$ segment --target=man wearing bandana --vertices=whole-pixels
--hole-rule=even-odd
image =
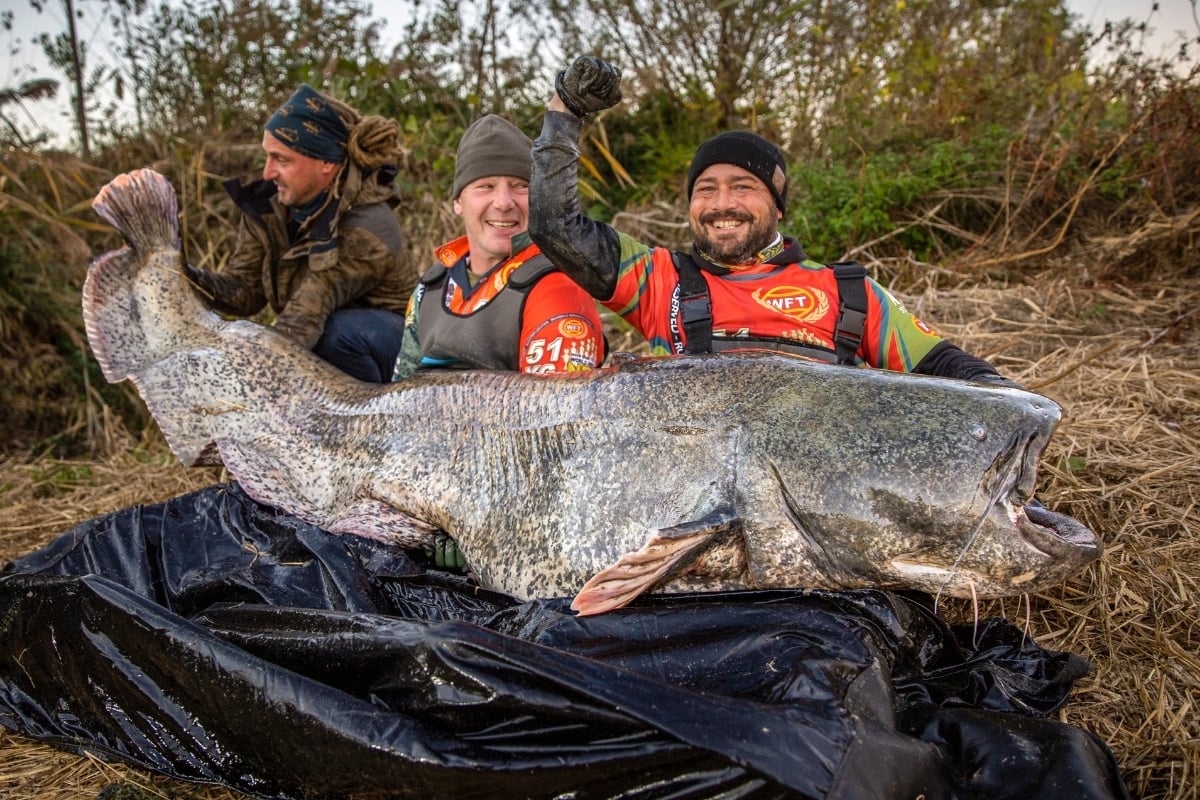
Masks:
[[[373,382],[389,381],[403,332],[403,311],[418,278],[408,259],[395,209],[399,199],[394,184],[399,147],[397,123],[379,116],[362,116],[350,106],[303,84],[265,123],[262,146],[267,160],[260,176],[256,173],[226,182],[224,186],[242,213],[235,252],[218,272],[187,267],[190,278],[215,311],[233,316],[250,317],[269,306],[276,316],[274,328],[354,377]]]
[[[641,331],[655,355],[715,352],[740,348],[767,348],[849,365],[859,365],[1015,386],[986,362],[948,342],[910,313],[858,264],[824,265],[808,260],[799,243],[777,230],[786,210],[788,180],[784,156],[777,146],[750,131],[724,132],[703,143],[695,153],[686,179],[690,226],[695,242],[688,253],[645,244],[579,212],[577,177],[582,120],[620,101],[619,71],[601,58],[581,57],[558,76],[541,132],[533,147],[529,232],[546,256],[596,298]]]

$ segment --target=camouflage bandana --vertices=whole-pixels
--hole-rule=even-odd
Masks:
[[[769,262],[781,253],[785,249],[786,243],[781,234],[777,234],[775,241],[760,251],[758,255],[758,263],[764,263]]]
[[[346,145],[350,134],[346,124],[322,94],[306,84],[301,84],[294,94],[282,104],[266,123],[265,130],[270,133],[291,149],[305,156],[327,162],[338,163],[344,162],[347,156]]]

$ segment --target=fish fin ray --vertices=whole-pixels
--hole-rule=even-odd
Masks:
[[[583,616],[606,612],[625,605],[667,576],[689,564],[698,553],[709,547],[718,536],[729,531],[741,519],[730,509],[719,509],[703,518],[656,531],[639,550],[623,554],[616,562],[595,575],[582,587],[573,600],[571,608]]]
[[[179,243],[178,204],[173,186],[164,176],[150,169],[139,169],[118,176],[100,189],[92,203],[96,213],[116,228],[135,251],[142,253],[157,247],[176,247]]]
[[[127,247],[106,254],[93,261],[88,270],[82,293],[82,314],[86,335],[104,377],[111,383],[117,383],[127,378],[139,365],[128,353],[124,343],[112,331],[124,331],[136,324],[138,313],[132,295],[134,279],[142,265],[132,249]]]

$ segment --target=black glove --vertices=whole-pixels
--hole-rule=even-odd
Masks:
[[[577,58],[570,68],[558,73],[555,84],[558,95],[570,112],[581,119],[592,113],[604,110],[617,104],[622,98],[619,85],[621,72],[610,63],[595,57],[585,56]]]
[[[465,572],[466,568],[465,558],[452,538],[443,532],[439,532],[435,536],[434,543],[424,548],[426,555],[432,558],[436,567],[458,572]]]

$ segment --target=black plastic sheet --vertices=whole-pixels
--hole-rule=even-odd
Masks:
[[[1048,719],[1089,666],[1078,657],[1041,649],[1003,619],[952,630],[929,609],[929,597],[881,592],[753,592],[647,596],[631,607],[585,619],[572,614],[568,598],[520,602],[423,565],[420,555],[354,537],[334,537],[249,499],[235,483],[148,506],[134,507],[81,524],[43,549],[7,565],[0,580],[0,725],[74,751],[87,750],[181,779],[222,784],[261,798],[592,798],[1126,798],[1111,752],[1085,730]]]

